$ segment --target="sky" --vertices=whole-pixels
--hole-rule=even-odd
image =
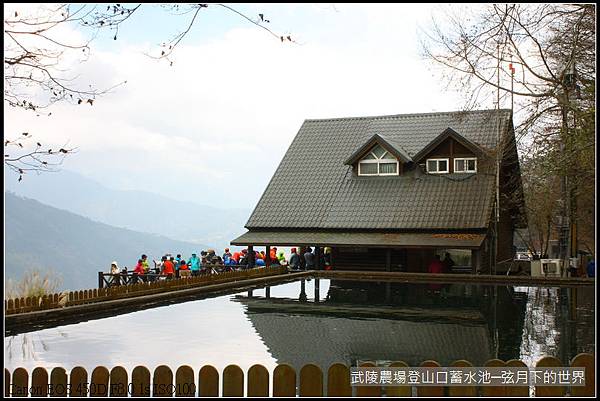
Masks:
[[[81,83],[89,83],[100,89],[127,81],[94,101],[94,105],[58,103],[47,110],[50,116],[5,107],[5,137],[10,138],[27,131],[46,144],[76,147],[78,151],[65,159],[62,168],[79,173],[113,189],[148,191],[215,207],[253,209],[305,119],[363,116],[459,110],[464,103],[460,95],[446,89],[432,64],[421,57],[420,38],[442,6],[426,4],[231,4],[235,8],[254,19],[262,12],[274,32],[292,35],[297,43],[283,42],[229,10],[213,6],[201,11],[189,35],[181,41],[173,56],[173,65],[152,59],[145,54],[184,29],[191,15],[171,15],[159,6],[145,5],[120,27],[116,41],[113,32],[103,32],[91,42],[91,55],[85,63],[78,63],[69,55],[65,56],[64,69]],[[62,27],[56,36],[74,41],[83,40],[87,33],[78,26]],[[39,6],[11,4],[5,6],[5,14],[18,10],[22,14]]]

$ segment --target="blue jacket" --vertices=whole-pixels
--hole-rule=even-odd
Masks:
[[[189,260],[190,270],[195,271],[200,270],[201,266],[202,266],[200,258],[196,257],[191,257]]]

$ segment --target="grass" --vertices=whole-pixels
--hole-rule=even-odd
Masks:
[[[27,270],[20,279],[16,281],[11,279],[7,281],[5,289],[5,299],[25,297],[35,296],[38,297],[56,292],[61,283],[60,279],[51,271],[46,272],[42,274],[39,270],[34,269],[30,270]]]

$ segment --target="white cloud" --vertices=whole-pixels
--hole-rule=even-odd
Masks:
[[[454,96],[441,92],[416,52],[416,22],[429,15],[416,6],[373,6],[335,5],[337,11],[294,5],[283,13],[283,23],[291,20],[294,13],[313,15],[321,21],[334,21],[333,25],[324,24],[297,34],[311,39],[300,45],[283,44],[254,26],[241,24],[224,35],[199,44],[185,42],[176,50],[174,67],[152,60],[142,54],[148,44],[124,43],[109,51],[93,51],[91,59],[77,69],[82,79],[106,88],[126,79],[128,83],[98,100],[92,105],[61,105],[54,107],[52,116],[32,118],[31,114],[6,109],[5,132],[17,132],[26,129],[46,140],[61,145],[67,140],[81,150],[65,162],[65,167],[84,173],[108,185],[131,189],[186,187],[184,197],[216,206],[253,207],[257,201],[304,119],[437,111],[458,108]],[[229,185],[231,197],[217,195],[225,182]],[[278,6],[267,6],[271,19],[277,18]],[[215,188],[217,196],[206,197],[206,188]]]

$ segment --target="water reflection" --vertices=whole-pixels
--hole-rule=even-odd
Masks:
[[[260,363],[271,369],[278,363],[288,363],[298,369],[306,363],[316,363],[324,368],[335,362],[350,364],[365,360],[378,361],[402,360],[413,366],[431,358],[445,366],[458,359],[468,359],[477,366],[492,358],[521,359],[531,366],[544,355],[554,355],[566,362],[578,353],[595,351],[594,288],[551,288],[447,284],[381,283],[308,279],[295,282],[260,288],[238,294],[172,304],[110,317],[5,337],[5,366],[11,369],[21,366],[31,369],[36,366],[71,368],[78,365],[86,367],[122,365],[130,371],[134,366],[144,365],[151,369],[163,363],[175,368],[185,363],[197,369],[209,363],[220,370],[233,362],[245,370],[255,363]]]

